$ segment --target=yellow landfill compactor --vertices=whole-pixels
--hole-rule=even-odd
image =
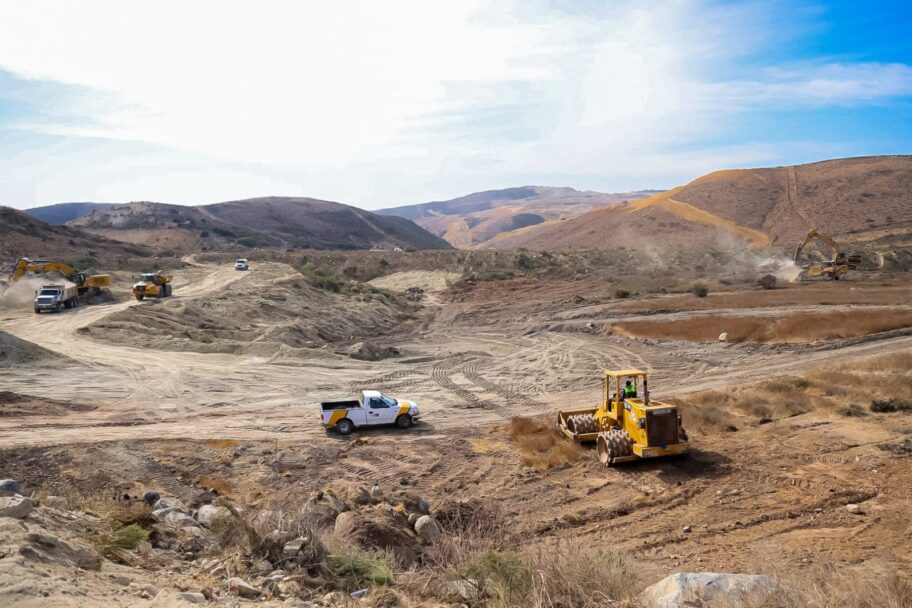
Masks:
[[[169,275],[164,275],[159,271],[155,271],[157,272],[140,274],[132,288],[133,295],[139,302],[146,297],[155,297],[162,298],[172,295],[172,287],[171,282],[173,277]]]
[[[855,254],[848,254],[844,252],[840,252],[834,239],[816,229],[811,229],[796,249],[794,260],[797,264],[802,253],[815,238],[827,245],[830,250],[830,259],[812,263],[805,270],[807,277],[822,277],[832,280],[838,280],[847,274],[850,269],[855,270],[862,261],[862,256]]]
[[[25,258],[19,258],[10,277],[13,282],[22,278],[28,273],[39,274],[49,272],[57,272],[65,276],[68,280],[76,285],[79,295],[90,291],[95,294],[102,289],[111,285],[111,275],[87,275],[86,273],[77,271],[72,267],[64,262],[56,260],[44,260]]]
[[[633,369],[604,372],[604,387],[603,400],[597,408],[583,409],[559,412],[558,428],[571,439],[580,442],[595,442],[599,460],[606,465],[639,459],[681,454],[689,450],[688,436],[682,425],[682,418],[675,405],[650,400],[647,382],[648,372]]]

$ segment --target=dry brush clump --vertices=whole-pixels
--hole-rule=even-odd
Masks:
[[[907,608],[912,605],[912,578],[894,565],[877,562],[869,562],[856,567],[827,568],[800,575],[788,574],[778,578],[781,588],[780,593],[762,608]]]
[[[582,448],[574,442],[568,440],[556,427],[554,423],[541,418],[533,419],[522,417],[513,417],[510,423],[509,435],[517,449],[521,460],[524,464],[537,470],[543,470],[576,462],[583,454]]]

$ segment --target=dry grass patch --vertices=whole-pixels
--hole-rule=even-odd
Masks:
[[[840,339],[858,337],[912,326],[912,309],[892,309],[857,310],[816,313],[799,313],[774,316],[702,316],[688,319],[624,321],[608,325],[607,330],[634,338],[668,339],[698,342],[716,342],[722,332],[727,333],[727,342],[794,343],[804,343],[830,339]]]
[[[540,418],[536,419],[521,417],[513,417],[509,427],[509,434],[519,452],[521,461],[526,465],[538,470],[543,470],[572,463],[578,460],[583,454],[582,448],[577,444],[569,440],[557,429],[555,424]]]

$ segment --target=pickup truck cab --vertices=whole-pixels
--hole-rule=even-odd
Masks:
[[[366,390],[361,392],[360,399],[321,402],[321,424],[327,429],[334,429],[343,435],[350,434],[356,427],[395,424],[400,428],[405,429],[410,427],[418,420],[420,413],[415,401],[399,400],[386,396],[375,390]]]
[[[235,269],[239,271],[244,271],[249,269],[248,260],[246,259],[238,259],[235,263]]]

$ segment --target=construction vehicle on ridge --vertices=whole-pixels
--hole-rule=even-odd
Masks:
[[[173,278],[171,275],[163,275],[160,270],[153,273],[144,273],[139,275],[136,282],[132,287],[132,293],[136,300],[141,301],[146,297],[154,297],[163,298],[172,295],[172,287],[171,282]]]
[[[689,449],[688,436],[682,425],[682,418],[676,405],[650,400],[647,381],[648,373],[636,369],[604,371],[604,387],[603,400],[598,407],[558,412],[558,428],[572,440],[580,442],[596,442],[597,457],[603,464],[607,465],[644,458],[650,458],[686,453]]]
[[[823,277],[833,280],[838,280],[847,274],[850,269],[855,270],[862,261],[861,256],[856,254],[848,254],[844,252],[840,252],[835,240],[831,237],[815,229],[809,231],[797,248],[795,253],[794,260],[797,264],[804,250],[815,238],[829,247],[830,251],[830,259],[812,263],[805,269],[806,277]]]
[[[77,271],[71,266],[62,261],[54,260],[34,260],[27,258],[19,258],[10,276],[11,283],[20,279],[28,273],[38,274],[49,272],[57,272],[65,276],[67,280],[75,284],[79,294],[83,294],[90,291],[95,294],[102,288],[111,286],[111,275],[88,275],[83,272]]]

